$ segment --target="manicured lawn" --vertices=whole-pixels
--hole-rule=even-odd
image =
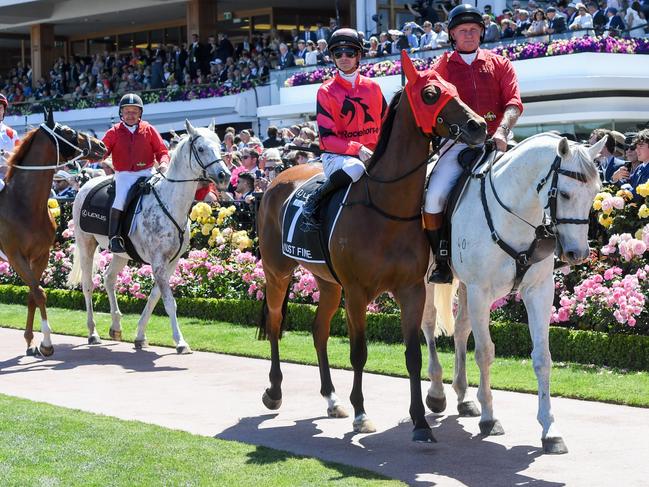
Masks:
[[[133,421],[126,421],[7,396],[0,394],[0,485],[5,486],[161,486],[258,486],[263,485],[292,487],[298,485],[378,486],[403,485],[374,473],[350,467],[298,456],[278,450],[200,436]]]
[[[645,407],[649,407],[649,372],[625,371],[577,364],[555,363],[552,375],[552,395],[609,402]],[[270,358],[269,342],[255,340],[256,328],[236,325],[222,322],[207,322],[190,318],[180,318],[181,329],[192,349],[251,357]],[[498,357],[492,367],[492,387],[499,389],[535,393],[537,385],[530,359]],[[397,376],[406,376],[404,346],[370,342],[366,371]],[[318,364],[310,334],[302,332],[286,332],[280,346],[280,353],[283,361],[308,364]],[[52,308],[48,310],[51,325],[56,333],[83,336],[87,336],[85,312]],[[147,338],[152,345],[173,346],[168,317],[153,316],[147,330]],[[340,337],[331,337],[328,345],[331,367],[350,369],[348,339]],[[0,308],[0,326],[24,329],[25,306],[3,304]],[[123,337],[125,341],[133,341],[137,325],[138,315],[124,315],[123,320]],[[100,335],[107,338],[111,319],[107,313],[96,313],[96,318]],[[440,357],[447,381],[452,380],[453,354],[446,352],[441,352]],[[477,385],[479,378],[477,367],[471,354],[468,360],[468,376],[470,385]],[[422,347],[424,359],[422,375],[427,376],[427,351]],[[452,397],[448,399],[451,405],[456,398]]]

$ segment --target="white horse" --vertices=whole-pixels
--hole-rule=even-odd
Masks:
[[[552,363],[549,348],[549,324],[554,294],[553,266],[555,244],[562,260],[574,266],[588,257],[588,218],[593,200],[600,187],[600,181],[594,161],[605,143],[605,139],[591,147],[582,146],[549,132],[529,138],[501,157],[484,177],[472,179],[452,216],[452,233],[450,241],[454,274],[459,281],[458,308],[455,326],[451,310],[454,293],[450,285],[438,286],[428,285],[426,306],[422,327],[429,346],[429,375],[431,384],[426,402],[431,410],[441,413],[446,405],[442,382],[442,370],[435,350],[434,335],[436,320],[449,334],[453,332],[455,344],[455,371],[453,387],[458,397],[458,412],[464,416],[480,416],[480,430],[483,435],[498,435],[505,432],[494,416],[490,383],[490,366],[494,359],[494,346],[489,333],[490,305],[518,286],[527,310],[529,327],[533,344],[532,359],[538,383],[538,420],[542,427],[542,443],[545,453],[567,453],[567,448],[557,427],[551,410],[549,380]],[[467,338],[472,330],[475,342],[475,358],[480,370],[480,382],[477,394],[482,410],[467,398],[466,359]],[[531,244],[542,233],[548,238],[537,241],[536,252]]]
[[[152,191],[142,197],[140,213],[135,216],[135,230],[130,238],[136,250],[143,260],[151,264],[155,284],[139,320],[135,346],[141,348],[147,346],[145,329],[156,304],[162,295],[166,312],[170,318],[173,338],[178,353],[191,353],[191,349],[184,339],[179,327],[176,314],[176,303],[169,285],[169,279],[176,267],[179,258],[188,247],[190,238],[188,215],[200,180],[212,179],[222,188],[228,184],[230,174],[221,157],[221,144],[212,124],[209,128],[195,128],[186,120],[187,136],[182,139],[174,151],[167,173],[153,184]],[[67,284],[74,287],[81,281],[87,310],[88,344],[101,344],[93,316],[92,295],[93,256],[98,245],[108,249],[108,240],[106,236],[87,233],[82,230],[79,223],[82,204],[89,192],[105,178],[96,178],[84,185],[76,197],[73,208],[76,244],[73,265]],[[116,297],[115,288],[117,276],[130,259],[126,254],[113,254],[104,281],[110,304],[112,322],[109,332],[112,339],[121,340],[121,314]]]

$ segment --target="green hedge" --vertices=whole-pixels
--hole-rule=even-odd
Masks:
[[[576,330],[552,326],[550,330],[550,348],[554,360],[638,370],[649,370],[649,336],[613,334]],[[257,325],[261,310],[261,302],[250,300],[235,300],[195,298],[176,298],[178,316],[194,317],[206,320],[223,321],[250,326]],[[491,334],[498,356],[510,356],[529,357],[532,350],[532,344],[527,325],[518,323],[492,322]],[[367,314],[367,336],[369,340],[397,343],[402,339],[398,314]],[[286,324],[288,330],[310,331],[317,307],[312,305],[289,303]],[[48,289],[48,306],[72,309],[86,309],[82,293],[74,290]],[[23,286],[0,285],[0,303],[25,303],[27,298],[27,288]],[[141,313],[145,301],[119,295],[120,310],[126,313]],[[331,323],[331,335],[347,336],[344,312],[341,308],[334,316]],[[108,312],[109,304],[106,294],[93,294],[94,310]],[[451,349],[453,345],[452,337],[441,337],[436,341],[440,349]],[[158,303],[155,314],[165,315],[163,304]],[[473,341],[470,337],[469,348],[473,348]]]

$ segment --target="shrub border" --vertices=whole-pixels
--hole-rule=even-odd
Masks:
[[[549,335],[550,347],[554,360],[638,370],[649,370],[649,336],[615,334],[571,329],[551,325]],[[257,325],[261,310],[261,301],[205,298],[176,298],[178,316],[228,322],[248,326]],[[532,350],[530,335],[526,324],[497,321],[490,326],[491,336],[499,356],[529,357]],[[394,314],[368,313],[367,318],[367,338],[372,341],[380,341],[388,343],[397,343],[402,341],[399,315]],[[286,323],[289,330],[310,331],[316,309],[314,305],[289,303]],[[85,309],[83,294],[78,290],[47,289],[48,306],[79,310]],[[0,285],[0,302],[10,304],[23,304],[27,301],[28,288],[24,286]],[[146,301],[126,296],[118,296],[121,312],[140,313]],[[331,322],[331,335],[338,336],[347,336],[344,310],[338,309]],[[105,312],[110,310],[106,293],[94,293],[93,300],[95,310]],[[437,346],[442,349],[453,349],[453,337],[438,337]],[[163,303],[159,303],[154,312],[161,315],[165,314]],[[469,340],[469,347],[473,348],[472,336]]]

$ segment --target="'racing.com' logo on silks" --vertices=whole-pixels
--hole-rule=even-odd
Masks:
[[[342,105],[341,111],[342,115],[346,116],[351,114],[346,124],[349,125],[354,119],[356,115],[356,109],[355,105],[358,105],[362,109],[364,117],[363,123],[375,122],[373,118],[369,112],[369,106],[362,102],[362,98],[358,97],[351,97],[346,95]]]

